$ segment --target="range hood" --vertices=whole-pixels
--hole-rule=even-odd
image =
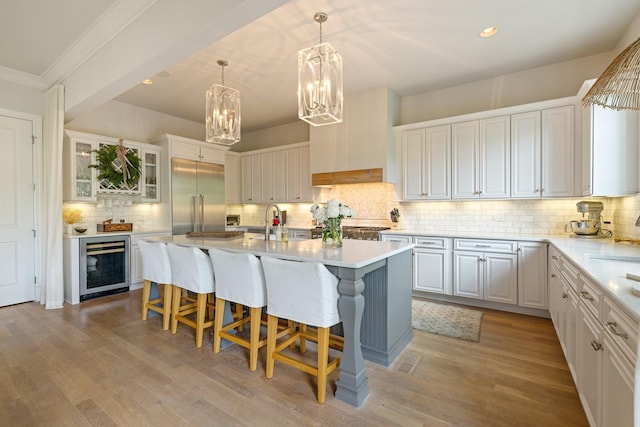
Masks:
[[[373,169],[366,169],[343,171],[336,172],[316,173],[312,173],[312,186],[328,186],[342,184],[378,183],[383,182],[383,168],[375,168]]]

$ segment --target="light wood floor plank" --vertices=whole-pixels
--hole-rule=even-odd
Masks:
[[[40,304],[30,303],[0,308],[0,423],[4,426],[153,426],[225,425],[387,426],[588,426],[587,422],[550,320],[485,309],[479,344],[467,342],[417,331],[411,343],[389,368],[365,362],[371,393],[361,408],[354,408],[334,398],[337,371],[329,376],[326,404],[317,404],[315,378],[277,362],[272,380],[264,378],[264,348],[260,352],[257,372],[248,370],[248,351],[236,345],[213,354],[210,333],[207,329],[202,349],[195,348],[193,330],[179,327],[176,336],[162,330],[160,316],[152,316],[146,321],[139,320],[141,290],[100,298],[58,310],[45,310]],[[314,347],[310,346],[306,357],[315,357]]]

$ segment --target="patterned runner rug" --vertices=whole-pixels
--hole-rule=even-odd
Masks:
[[[412,320],[413,328],[436,334],[479,343],[480,329],[483,312],[454,306],[413,299],[412,302]]]

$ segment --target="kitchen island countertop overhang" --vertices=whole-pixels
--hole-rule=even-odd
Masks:
[[[413,337],[411,318],[412,276],[412,250],[415,245],[411,243],[376,241],[344,240],[342,248],[323,248],[320,239],[283,242],[245,238],[225,239],[194,239],[181,235],[145,239],[151,241],[159,241],[186,246],[194,246],[202,249],[215,248],[236,252],[247,252],[259,256],[271,256],[282,259],[323,263],[339,280],[338,289],[340,296],[338,304],[345,340],[335,398],[355,406],[361,406],[368,394],[368,381],[364,368],[364,359],[389,367]]]

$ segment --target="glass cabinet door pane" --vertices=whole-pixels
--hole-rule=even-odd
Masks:
[[[75,157],[76,163],[75,167],[76,171],[76,197],[92,197],[92,169],[88,167],[92,164],[92,148],[91,144],[77,142],[75,146]]]

